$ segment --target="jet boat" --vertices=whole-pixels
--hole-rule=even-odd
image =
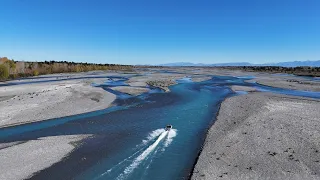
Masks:
[[[167,125],[165,128],[166,131],[168,131],[172,129],[172,125]]]

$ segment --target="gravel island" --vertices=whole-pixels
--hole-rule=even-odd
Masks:
[[[271,94],[271,93],[254,92],[246,95],[237,96],[226,99],[222,104],[216,121],[213,126],[209,129],[203,148],[193,172],[191,179],[280,179],[320,179],[320,146],[319,142],[320,134],[320,101],[313,99]]]

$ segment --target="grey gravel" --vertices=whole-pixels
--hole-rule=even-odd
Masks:
[[[320,179],[320,102],[319,100],[264,93],[259,92],[228,98],[222,104],[217,120],[208,132],[203,149],[193,172],[192,179],[299,179]]]
[[[245,86],[234,85],[230,88],[234,91],[239,91],[252,92],[257,91],[256,88]]]
[[[269,86],[282,88],[298,90],[312,91],[319,92],[320,90],[320,82],[310,80],[302,77],[294,76],[284,76],[266,75],[259,75],[258,73],[257,78],[253,79],[253,81],[255,81],[259,84]]]
[[[90,135],[68,135],[66,136],[56,136],[46,137],[40,138],[36,140],[31,140],[23,143],[19,142],[12,142],[10,146],[7,147],[8,143],[4,144],[0,143],[0,147],[1,145],[7,146],[6,148],[0,150],[0,180],[14,180],[25,179],[31,177],[35,173],[48,167],[60,161],[76,148],[72,143],[77,142],[83,139],[88,137]]]
[[[66,80],[66,81],[29,84],[24,84],[12,86],[8,86],[0,87],[0,96],[2,99],[6,98],[6,101],[0,101],[0,127],[12,126],[32,122],[67,116],[89,112],[108,108],[117,97],[113,94],[108,92],[99,87],[93,87],[84,80]]]

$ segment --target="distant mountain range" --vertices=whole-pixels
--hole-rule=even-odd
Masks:
[[[255,64],[250,63],[246,62],[225,63],[206,64],[200,63],[181,62],[170,63],[164,64],[159,64],[159,66],[277,66],[288,67],[307,66],[316,67],[320,67],[320,60],[316,60],[318,61],[297,61],[285,62],[273,63]]]

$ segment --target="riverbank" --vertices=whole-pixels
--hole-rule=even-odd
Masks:
[[[320,81],[315,81],[313,77],[303,76],[297,76],[290,74],[285,74],[266,72],[250,72],[239,69],[234,69],[234,70],[218,68],[202,67],[177,67],[173,68],[167,67],[167,71],[175,71],[186,75],[191,76],[193,81],[197,82],[197,80],[200,76],[200,81],[206,80],[206,78],[210,79],[213,75],[222,76],[245,77],[251,77],[252,79],[246,81],[251,82],[255,82],[259,84],[273,87],[289,89],[306,91],[310,91],[319,92],[320,90]]]
[[[40,76],[36,78],[27,78],[4,82],[0,83],[0,128],[33,122],[68,116],[90,112],[107,108],[111,106],[113,101],[116,99],[116,95],[105,90],[100,87],[95,87],[90,84],[100,85],[109,82],[118,77],[126,77],[128,86],[116,86],[110,87],[110,89],[135,96],[149,91],[147,81],[169,81],[173,83],[161,87],[167,89],[171,85],[176,83],[175,80],[185,77],[185,75],[179,74],[158,73],[156,70],[144,70],[129,74],[125,72],[111,72],[95,71],[83,73],[70,73],[46,75]],[[106,77],[112,77],[111,79]]]
[[[4,86],[0,87],[0,92],[1,96],[0,103],[0,127],[12,126],[14,125],[62,117],[79,114],[104,109],[110,106],[112,102],[116,99],[115,95],[106,91],[99,87],[92,87],[90,83],[95,81],[94,79],[88,80],[84,79],[80,80],[71,80],[47,82],[42,83],[22,84],[11,86]]]
[[[289,89],[297,90],[310,91],[319,92],[320,90],[320,81],[315,81],[310,78],[296,76],[282,75],[284,76],[268,75],[258,75],[257,77],[252,80],[248,80],[250,81],[254,81],[259,84],[274,87]]]
[[[209,130],[203,148],[193,172],[192,179],[320,179],[320,146],[319,142],[320,134],[320,123],[319,118],[320,100],[257,92],[253,92],[246,95],[237,96],[226,99],[222,104],[216,122]]]
[[[79,144],[76,143],[90,136],[88,135],[67,135],[65,136],[55,136],[40,138],[39,139],[22,142],[4,143],[0,143],[0,150],[1,154],[0,159],[0,170],[0,179],[10,180],[23,179],[29,178],[35,173],[39,171],[49,167],[55,163],[59,162],[75,149]]]

